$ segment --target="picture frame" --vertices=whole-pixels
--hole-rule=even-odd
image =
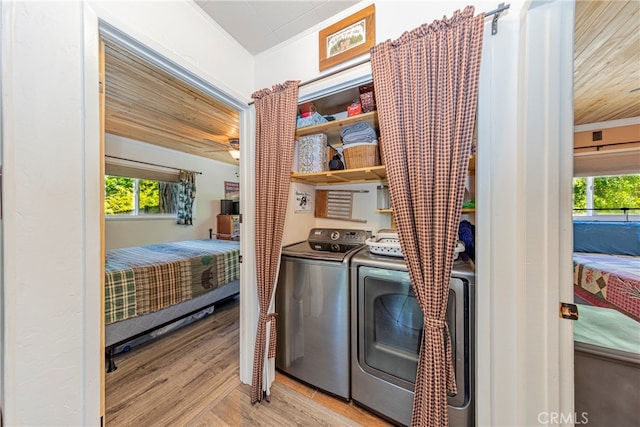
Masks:
[[[234,182],[224,181],[224,189],[225,199],[228,199],[234,201],[239,201],[239,190],[240,192],[239,184],[238,182]]]
[[[332,25],[324,29],[319,32],[319,68],[321,71],[334,66],[366,53],[375,45],[375,4],[371,5]]]

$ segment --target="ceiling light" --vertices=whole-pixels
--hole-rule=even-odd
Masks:
[[[230,150],[229,148],[229,153],[235,160],[239,160],[240,158],[239,143],[239,139],[237,138],[233,138],[229,139],[229,144]]]

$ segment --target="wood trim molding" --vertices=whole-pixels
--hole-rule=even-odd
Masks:
[[[574,133],[574,140],[573,145],[575,149],[598,146],[605,146],[614,144],[640,142],[640,124],[631,124],[631,125],[607,128],[597,128],[590,130],[586,130]],[[601,139],[597,140],[594,140],[594,132],[601,132]]]

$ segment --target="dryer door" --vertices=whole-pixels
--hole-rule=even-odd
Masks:
[[[411,391],[414,389],[419,351],[422,337],[423,315],[412,289],[408,272],[361,266],[359,270],[358,291],[358,364],[368,373]],[[466,348],[470,340],[464,337],[469,325],[465,320],[465,300],[468,289],[463,280],[454,277],[450,284],[446,320],[449,327],[454,355],[454,365],[458,394],[449,396],[449,405],[462,407],[469,398],[469,392],[466,379],[470,373],[467,366],[469,354]]]

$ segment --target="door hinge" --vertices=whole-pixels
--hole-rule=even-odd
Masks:
[[[242,255],[238,255],[238,262],[241,263],[243,262],[243,257]]]
[[[104,427],[104,418],[102,415],[100,418],[100,427]]]
[[[578,320],[579,314],[577,305],[568,303],[560,302],[560,317],[564,319],[573,320]]]
[[[238,220],[239,224],[240,222],[241,224],[243,219],[242,214],[237,215],[239,216]]]
[[[104,82],[101,80],[99,80],[99,92],[100,94],[104,94]]]

